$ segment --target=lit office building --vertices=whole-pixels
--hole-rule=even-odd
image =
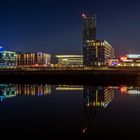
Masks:
[[[17,56],[17,66],[24,65],[22,66],[29,65],[35,65],[36,63],[36,54],[32,53],[18,53]]]
[[[62,66],[75,67],[82,67],[83,65],[83,55],[56,55],[56,57],[58,60],[58,66],[64,67]]]
[[[51,55],[49,54],[44,53],[40,52],[38,53],[18,53],[17,56],[17,60],[16,58],[17,62],[17,66],[23,66],[38,65],[45,65],[50,64],[50,59]]]
[[[96,15],[92,16],[88,16],[84,14],[82,14],[83,22],[83,65],[86,66],[91,66],[88,61],[91,61],[87,59],[91,59],[86,57],[89,57],[87,56],[91,57],[89,55],[88,53],[88,49],[86,43],[87,45],[87,40],[96,40]]]
[[[107,65],[108,58],[109,59],[114,59],[114,50],[110,44],[104,40],[96,40],[96,15],[92,16],[88,16],[84,14],[82,15],[83,19],[83,62],[84,66],[103,66]]]
[[[51,55],[49,54],[44,53],[40,52],[38,53],[37,54],[37,64],[42,65],[46,64],[50,64],[51,59]]]
[[[114,59],[115,57],[114,50],[110,44],[104,40],[86,40],[85,44],[84,45],[84,65],[87,66],[104,66],[108,64],[108,60],[110,59]]]
[[[9,51],[5,51],[1,46],[0,49],[0,66],[3,67],[12,66],[16,66],[16,52]]]

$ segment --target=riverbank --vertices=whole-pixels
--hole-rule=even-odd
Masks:
[[[87,85],[91,84],[96,85],[106,85],[111,84],[109,85],[125,84],[135,84],[137,83],[140,76],[139,75],[140,72],[139,71],[131,70],[15,70],[11,69],[13,70],[0,70],[0,81],[1,83],[6,82],[10,82],[25,83],[23,82],[30,83],[44,83],[57,84],[61,83],[74,84],[83,84]]]

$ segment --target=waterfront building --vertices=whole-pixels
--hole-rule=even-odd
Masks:
[[[106,66],[108,62],[109,59],[113,59],[115,58],[114,49],[112,47],[107,41],[103,40],[86,40],[84,43],[84,51],[83,49],[84,55],[84,66]]]
[[[58,60],[58,66],[63,67],[82,67],[83,65],[83,55],[56,55],[56,57]]]
[[[82,15],[83,19],[83,62],[84,66],[89,66],[87,67],[96,66],[106,66],[107,64],[108,59],[114,59],[115,57],[114,53],[114,49],[112,47],[107,41],[103,40],[97,40],[96,37],[96,15],[92,16],[88,16],[84,14]]]
[[[47,53],[38,52],[40,53],[18,53],[17,56],[16,60],[17,62],[17,66],[27,66],[40,65],[43,66],[41,65],[46,65],[50,64],[50,60],[51,56],[50,54],[45,54]]]
[[[16,52],[8,51],[4,50],[3,47],[0,47],[0,66],[2,67],[6,67],[11,66],[9,67],[13,66],[16,66]]]
[[[34,53],[18,53],[17,56],[17,60],[16,58],[17,62],[17,66],[22,66],[31,65],[35,65],[37,61],[36,60],[36,54]]]
[[[86,66],[88,65],[87,55],[90,55],[86,53],[88,53],[87,50],[86,44],[87,40],[96,40],[96,15],[92,16],[88,16],[84,14],[82,14],[83,22],[83,65]]]
[[[120,57],[120,61],[119,66],[133,66],[131,67],[136,66],[140,66],[140,54],[127,54],[127,55]]]
[[[37,55],[37,64],[39,65],[43,65],[47,64],[45,65],[50,64],[51,60],[51,55],[49,54],[44,53],[40,52],[38,52]]]

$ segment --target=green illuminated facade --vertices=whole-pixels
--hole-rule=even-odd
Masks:
[[[3,50],[5,51],[0,51],[0,66],[3,67],[12,66],[16,66],[16,52],[7,51]]]

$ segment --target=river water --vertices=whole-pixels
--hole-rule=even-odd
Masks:
[[[129,138],[134,139],[139,137],[140,123],[140,87],[123,85],[117,86],[96,86],[88,85],[90,86],[76,85],[67,85],[63,84],[59,85],[39,84],[7,84],[3,83],[5,84],[0,84],[0,116],[1,122],[0,127],[2,131],[0,132],[4,132],[16,134],[21,134],[24,136],[30,135],[48,138],[47,137],[51,136],[67,136],[92,137],[93,139],[108,138]]]

